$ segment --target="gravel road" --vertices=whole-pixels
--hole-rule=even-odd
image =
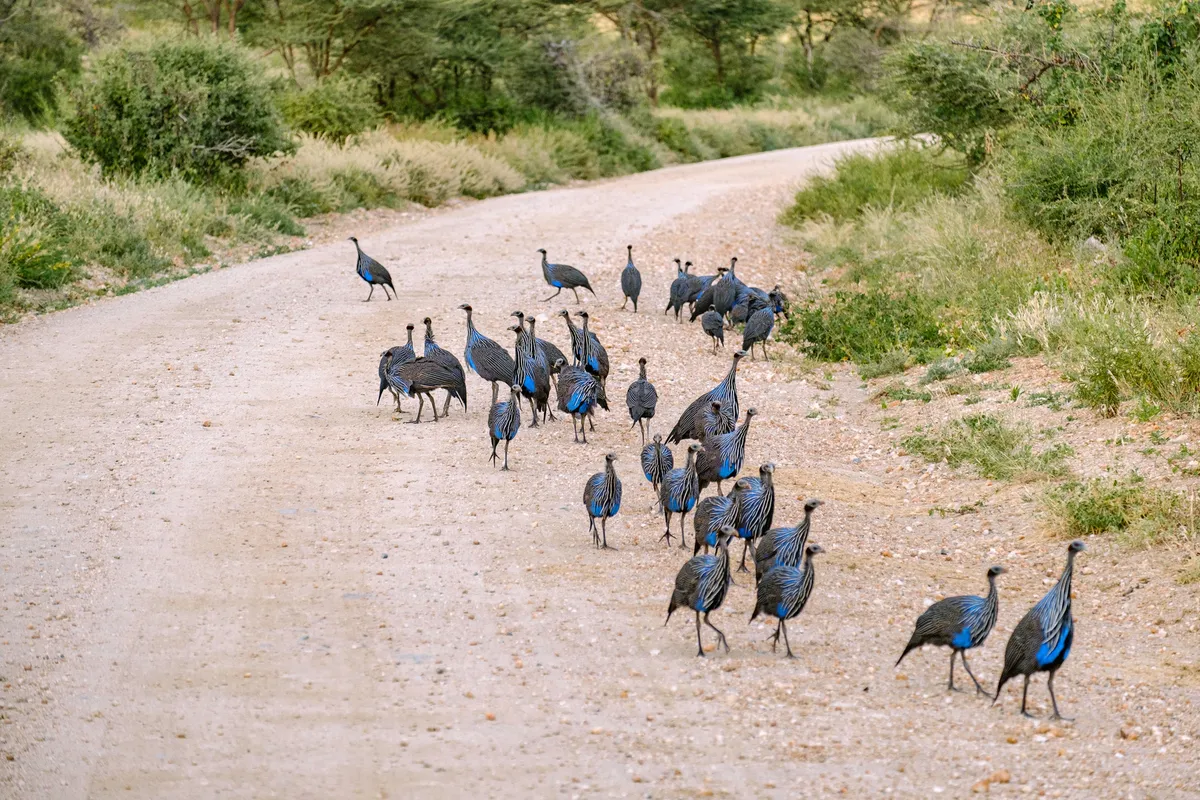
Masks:
[[[1163,556],[1128,553],[1097,538],[1075,576],[1077,645],[1057,684],[1068,724],[1022,719],[1016,682],[994,707],[975,694],[945,692],[946,652],[920,651],[892,669],[917,614],[938,596],[983,591],[986,566],[1002,562],[1000,625],[971,664],[984,683],[994,684],[1008,632],[1062,569],[1065,546],[1040,534],[1021,495],[983,515],[930,517],[938,498],[990,492],[985,481],[960,481],[899,456],[880,431],[879,408],[850,370],[810,373],[775,344],[779,362],[746,361],[738,380],[743,407],[757,406],[746,463],[777,462],[778,524],[794,521],[805,497],[822,497],[811,539],[825,546],[810,607],[789,629],[797,661],[770,652],[768,624],[748,624],[753,580],[742,574],[714,618],[733,648],[696,659],[693,619],[685,613],[662,625],[681,551],[664,545],[622,399],[642,355],[662,399],[652,427],[664,434],[687,403],[717,382],[729,363],[698,329],[661,316],[676,254],[709,273],[736,253],[743,280],[806,292],[798,251],[774,225],[774,215],[803,176],[864,142],[783,151],[466,204],[363,238],[363,248],[391,268],[400,298],[366,304],[348,241],[274,257],[0,329],[0,796],[17,798],[609,796],[650,797],[943,796],[1200,797],[1200,677],[1196,590],[1174,585]],[[599,295],[584,302],[613,362],[612,405],[586,446],[572,444],[568,420],[522,431],[511,449],[512,473],[488,465],[487,384],[469,377],[471,408],[437,424],[403,425],[375,400],[377,355],[428,314],[443,346],[462,352],[464,302],[471,302],[481,331],[508,345],[511,310],[538,314],[540,335],[566,344],[564,326],[538,270],[537,248],[588,271]],[[626,504],[607,532],[617,552],[594,551],[579,496],[609,450],[617,453]],[[629,243],[646,281],[640,315],[620,311],[619,272]],[[1049,713],[1044,676],[1030,690],[1034,714]]]

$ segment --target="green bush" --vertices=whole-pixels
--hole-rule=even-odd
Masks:
[[[1086,481],[1071,481],[1048,490],[1043,501],[1057,533],[1066,538],[1075,538],[1087,535],[1114,534],[1128,544],[1146,546],[1174,539],[1192,539],[1195,532],[1195,522],[1183,497],[1176,493],[1147,486],[1142,478],[1136,475],[1124,480],[1096,478]]]
[[[15,115],[36,124],[45,122],[57,113],[59,92],[63,83],[72,79],[80,73],[83,45],[52,11],[39,4],[17,4],[7,3],[4,13],[13,15],[0,24],[0,112]]]
[[[152,41],[146,44],[136,42],[115,48],[99,56],[76,96],[76,114],[67,123],[64,134],[85,160],[98,164],[105,173],[167,175],[176,173],[198,180],[227,176],[250,159],[294,150],[271,97],[263,71],[241,46],[212,37]]]
[[[1022,427],[1013,427],[992,414],[973,414],[951,422],[936,431],[915,434],[904,439],[902,443],[905,448],[931,462],[944,462],[953,468],[966,464],[973,466],[982,478],[1002,480],[1025,479],[1060,476],[1066,473],[1065,459],[1074,453],[1069,446],[1059,444],[1038,452],[1034,451],[1029,431]]]
[[[285,119],[292,128],[335,143],[343,144],[351,137],[378,126],[382,119],[370,82],[364,79],[345,75],[337,75],[306,88],[293,88],[280,97],[280,107]]]
[[[945,341],[932,305],[925,297],[910,289],[893,292],[881,289],[871,289],[864,292],[837,290],[826,303],[793,310],[792,317],[782,328],[781,336],[798,344],[811,357],[828,361],[851,361],[862,364],[876,362],[899,351],[913,352],[920,360],[929,349],[944,346]]]
[[[964,189],[968,175],[962,158],[948,153],[939,155],[928,149],[903,145],[875,155],[853,154],[840,159],[832,176],[815,176],[797,194],[794,202],[781,217],[781,222],[792,225],[825,214],[837,221],[848,221],[857,217],[869,206],[907,209],[933,194],[956,195]]]

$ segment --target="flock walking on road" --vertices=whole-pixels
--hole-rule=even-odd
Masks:
[[[775,528],[775,463],[761,463],[757,475],[743,475],[755,407],[741,409],[736,382],[740,363],[758,349],[768,361],[767,343],[780,317],[788,317],[788,300],[778,284],[768,291],[744,283],[736,274],[737,257],[711,275],[691,275],[692,263],[677,258],[664,312],[680,323],[684,306],[711,341],[713,354],[724,347],[725,334],[741,325],[742,347],[733,353],[724,379],[687,405],[665,437],[651,430],[661,396],[648,376],[648,359],[638,358],[638,375],[625,390],[630,423],[640,432],[640,466],[664,521],[663,541],[672,544],[674,517],[679,516],[679,548],[687,549],[687,515],[693,518],[692,552],[677,573],[666,616],[686,607],[695,614],[697,655],[704,657],[703,626],[716,633],[715,646],[731,651],[727,637],[709,618],[724,605],[735,572],[753,574],[755,601],[749,620],[773,616],[772,651],[782,638],[787,658],[795,658],[786,626],[803,612],[815,592],[814,558],[825,551],[809,539],[819,498],[805,500],[799,522]],[[557,419],[554,409],[571,418],[574,442],[583,445],[599,411],[609,411],[610,358],[586,310],[556,312],[564,320],[570,345],[564,350],[537,335],[537,316],[513,310],[512,351],[476,328],[472,306],[465,303],[465,365],[493,388],[487,421],[491,464],[510,471],[510,449],[523,427],[522,402],[528,404],[530,429]],[[1024,678],[1021,713],[1028,716],[1027,697],[1031,676],[1046,671],[1054,719],[1061,719],[1053,679],[1069,655],[1074,637],[1070,589],[1076,555],[1086,548],[1080,540],[1068,546],[1066,566],[1057,584],[1018,622],[1009,639],[996,692],[986,691],[967,662],[967,651],[982,647],[999,620],[998,577],[1006,572],[1000,565],[988,567],[986,596],[952,596],[932,604],[919,617],[896,666],[913,650],[930,645],[950,648],[948,690],[958,690],[953,675],[959,659],[978,692],[998,701],[1005,684],[1019,676]],[[468,409],[464,364],[434,340],[433,319],[425,317],[422,356],[414,352],[412,323],[407,325],[407,343],[383,350],[378,366],[378,404],[387,390],[401,415],[401,396],[418,399],[417,424],[428,399],[435,423],[449,414],[452,399]],[[622,483],[616,471],[617,453],[606,453],[602,470],[584,480],[582,498],[594,547],[614,551],[607,538],[607,522],[622,510]],[[572,266],[548,262],[546,249],[540,249],[542,278],[557,291],[543,303],[570,289],[579,303],[578,288],[597,295],[585,273]],[[637,315],[644,280],[627,245],[625,266],[620,273],[621,309]],[[352,238],[356,249],[356,272],[373,290],[377,284],[395,292],[389,273]],[[737,538],[744,543],[736,570],[729,549]],[[680,465],[670,446],[685,444]],[[445,391],[441,415],[433,392]],[[725,481],[734,481],[727,495],[723,490]]]

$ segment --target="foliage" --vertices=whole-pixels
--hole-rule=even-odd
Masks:
[[[18,116],[31,123],[44,123],[57,115],[59,93],[63,83],[72,79],[80,73],[83,45],[49,3],[0,2],[0,65],[0,113]]]
[[[372,87],[368,81],[350,76],[338,74],[324,81],[305,88],[293,88],[280,97],[280,108],[284,118],[293,129],[342,145],[349,138],[378,126],[382,121],[380,112],[373,95]]]
[[[824,214],[841,223],[859,217],[868,206],[908,209],[934,194],[955,195],[964,188],[967,177],[962,160],[951,154],[936,155],[930,150],[913,146],[901,146],[875,155],[853,154],[838,160],[833,177],[815,176],[797,193],[794,203],[781,217],[781,222],[793,225]]]
[[[893,292],[880,289],[871,289],[864,292],[837,290],[824,302],[793,310],[792,317],[782,328],[781,338],[795,342],[811,357],[831,361],[851,360],[860,363],[875,362],[900,350],[920,353],[945,344],[934,308],[928,300],[913,290],[906,288]]]
[[[982,478],[1001,480],[1019,479],[1024,480],[1060,476],[1066,473],[1065,459],[1074,452],[1068,446],[1060,444],[1038,451],[1033,450],[1031,433],[1025,428],[1010,425],[998,417],[988,414],[972,414],[951,422],[936,431],[917,433],[904,439],[903,447],[930,462],[944,462],[953,467],[971,465]]]
[[[87,161],[98,164],[106,174],[184,175],[198,180],[226,176],[252,159],[294,149],[275,108],[263,72],[240,46],[214,39],[189,39],[178,40],[160,39],[123,45],[101,54],[75,97],[76,110],[65,129],[65,136]]]
[[[1136,474],[1126,479],[1095,478],[1085,481],[1071,481],[1048,490],[1042,502],[1050,516],[1054,531],[1065,538],[1074,538],[1086,535],[1115,534],[1125,543],[1141,546],[1191,540],[1195,537],[1195,521],[1190,501],[1178,493],[1149,486]]]

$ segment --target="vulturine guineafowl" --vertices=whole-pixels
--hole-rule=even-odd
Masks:
[[[607,352],[595,334],[589,330],[590,316],[586,310],[582,310],[575,313],[584,321],[580,332],[584,350],[580,360],[585,369],[598,378],[601,384],[605,386],[610,370],[610,364]]]
[[[810,532],[812,515],[816,508],[824,503],[816,498],[805,501],[803,518],[796,526],[776,528],[768,531],[755,545],[755,562],[756,582],[760,582],[765,575],[776,565],[795,567],[799,564]]]
[[[702,439],[704,431],[703,424],[704,414],[714,400],[722,402],[722,412],[734,419],[740,415],[736,387],[736,375],[739,361],[745,356],[745,352],[739,350],[733,354],[732,364],[726,376],[716,387],[697,398],[687,407],[667,437],[667,443],[679,443],[686,439]]]
[[[695,468],[696,454],[701,447],[697,442],[688,446],[685,466],[673,468],[665,475],[659,488],[659,499],[665,518],[665,532],[660,540],[665,538],[669,546],[671,535],[670,527],[672,515],[676,513],[680,514],[680,548],[686,548],[685,534],[686,516],[694,507],[699,495],[699,488]]]
[[[750,408],[742,425],[730,433],[717,435],[705,440],[703,448],[697,458],[697,474],[701,492],[711,483],[717,483],[718,494],[721,492],[721,484],[724,480],[736,478],[744,463],[746,441],[751,420],[757,413],[756,409]]]
[[[717,536],[715,553],[707,555],[695,555],[686,562],[677,574],[668,610],[666,625],[677,608],[686,607],[695,612],[698,649],[697,656],[704,657],[704,653],[701,635],[701,620],[716,632],[719,645],[723,645],[728,653],[729,647],[723,633],[711,623],[708,616],[722,605],[731,583],[728,548],[730,540],[735,533],[731,527],[725,527]]]
[[[491,382],[493,391],[492,402],[493,407],[497,402],[499,385],[511,386],[515,381],[515,362],[504,347],[480,333],[474,326],[472,305],[464,304],[458,307],[466,312],[466,342],[464,355],[467,366],[485,381]]]
[[[596,378],[579,366],[562,366],[557,385],[558,408],[571,416],[573,424],[574,442],[587,444],[585,426],[597,405],[608,411],[608,407],[603,387]],[[581,431],[583,435],[582,443],[579,438]],[[578,431],[574,428],[578,421]]]
[[[369,296],[362,302],[369,302],[373,294],[373,290],[376,285],[383,286],[388,301],[392,300],[392,296],[388,292],[389,287],[395,294],[395,289],[389,272],[382,264],[363,252],[356,237],[352,236],[348,239],[355,244],[357,257],[356,262],[356,272],[370,287]]]
[[[593,536],[594,546],[603,549],[614,549],[607,545],[606,532],[606,520],[620,512],[622,485],[616,475],[614,464],[617,457],[613,452],[605,456],[605,470],[591,476],[585,484],[583,495],[583,502],[589,517],[589,529]],[[597,532],[596,519],[600,519],[600,530]]]
[[[436,423],[439,419],[432,392],[437,389],[443,389],[466,406],[466,398],[461,371],[456,371],[441,363],[422,357],[400,365],[393,365],[388,371],[389,386],[394,387],[396,391],[419,400],[418,415],[409,423],[419,423],[423,408],[425,397],[429,399]]]
[[[639,358],[639,378],[632,382],[628,388],[626,397],[627,405],[633,424],[641,427],[641,438],[644,446],[648,421],[654,417],[658,397],[657,392],[652,383],[648,381],[646,370],[647,358]]]
[[[747,486],[742,495],[738,520],[736,526],[739,537],[747,544],[743,551],[742,564],[738,571],[745,571],[745,558],[747,550],[754,546],[772,525],[775,507],[775,488],[773,483],[774,463],[761,464],[758,478],[751,477],[745,478]]]
[[[746,485],[743,481],[738,481],[728,496],[709,497],[700,500],[693,515],[694,535],[693,554],[698,553],[702,547],[707,551],[714,545],[717,532],[724,527],[734,527],[736,536],[736,525],[740,512],[740,504]]]
[[[704,332],[712,338],[713,346],[713,354],[717,352],[718,346],[724,348],[724,325],[721,316],[714,310],[710,309],[703,314],[701,318],[701,325]]]
[[[557,289],[556,293],[547,298],[542,302],[547,302],[558,296],[564,288],[573,290],[577,302],[581,302],[578,295],[577,288],[584,288],[595,295],[587,277],[579,270],[569,265],[548,263],[546,249],[537,250],[541,255],[541,265],[545,281],[551,286]]]
[[[709,408],[705,410],[703,418],[703,429],[700,440],[702,444],[712,437],[732,432],[736,427],[736,419],[726,414],[723,405],[720,401],[715,400],[710,403]]]
[[[448,388],[443,411],[443,416],[448,416],[448,410],[452,396],[462,398],[464,412],[466,408],[466,393],[465,372],[457,357],[437,344],[434,338],[431,318],[427,317],[423,320],[425,331],[423,357],[443,365],[454,372],[460,378],[455,392],[451,392]]]
[[[766,348],[766,342],[773,329],[775,321],[775,314],[771,306],[761,308],[753,313],[747,321],[743,333],[743,342],[742,349],[750,352],[753,360],[753,349],[756,344],[761,346],[765,360],[770,360]]]
[[[509,471],[508,458],[509,444],[516,436],[519,430],[521,422],[520,405],[520,387],[514,383],[510,387],[510,397],[507,401],[494,403],[489,411],[488,424],[489,435],[491,440],[492,450],[490,459],[494,466],[498,459],[497,448],[499,442],[504,440],[504,460],[502,471]]]
[[[673,469],[674,465],[673,455],[670,449],[663,443],[661,434],[655,434],[652,442],[644,446],[641,455],[641,464],[644,476],[652,485],[653,490],[657,499],[660,486],[665,475]]]
[[[718,269],[718,274],[705,284],[696,296],[694,301],[691,305],[691,310],[689,322],[693,322],[701,315],[714,307],[714,294],[718,285],[723,279],[726,271],[723,267]]]
[[[909,652],[927,644],[951,648],[948,690],[956,690],[954,683],[954,660],[961,654],[963,665],[974,683],[978,692],[991,697],[981,685],[972,672],[966,659],[966,650],[982,646],[995,625],[998,613],[998,596],[995,579],[1006,570],[1000,566],[992,566],[987,570],[988,592],[985,597],[967,595],[947,597],[929,606],[918,618],[909,641],[896,663],[898,667]]]
[[[632,259],[632,245],[627,245],[627,263],[619,277],[624,298],[622,309],[624,309],[629,300],[633,300],[634,313],[637,313],[638,300],[642,286],[642,278]]]
[[[760,613],[776,617],[778,621],[776,630],[772,637],[774,652],[782,631],[788,658],[795,658],[787,638],[786,621],[800,615],[811,595],[814,583],[813,557],[824,551],[818,544],[811,544],[806,547],[803,562],[800,567],[777,565],[758,583],[755,609],[750,618],[751,623]]]
[[[527,318],[529,333],[535,344],[535,353],[538,363],[546,368],[552,381],[556,381],[559,369],[554,366],[558,360],[562,359],[564,364],[567,363],[564,353],[550,341],[536,337],[536,328],[537,320],[536,316],[531,316]],[[521,318],[522,322],[527,321]]]
[[[517,335],[514,350],[514,359],[516,366],[516,383],[530,403],[532,418],[530,427],[538,427],[538,413],[545,415],[549,410],[550,381],[548,370],[539,363],[536,357],[534,340],[523,325],[519,323],[508,328]]]
[[[413,345],[413,333],[415,326],[411,323],[406,326],[407,336],[407,341],[405,345],[392,347],[382,353],[378,369],[380,385],[377,401],[378,405],[384,391],[388,390],[393,396],[396,404],[396,413],[403,413],[400,401],[400,393],[388,383],[387,372],[393,365],[397,366],[415,360],[415,351]]]
[[[999,680],[994,702],[998,702],[1002,688],[1010,679],[1019,675],[1024,677],[1021,714],[1031,716],[1026,709],[1027,696],[1030,677],[1037,672],[1048,672],[1048,690],[1053,704],[1053,719],[1063,719],[1058,708],[1053,686],[1055,676],[1069,655],[1075,631],[1072,613],[1071,589],[1075,556],[1087,548],[1081,540],[1075,540],[1067,547],[1067,561],[1059,581],[1019,622],[1008,640],[1005,652],[1004,667]]]
[[[677,268],[677,275],[670,285],[668,302],[664,310],[664,315],[673,309],[677,324],[680,320],[680,315],[683,305],[688,302],[690,277],[681,264],[681,260],[677,257],[674,261]]]

